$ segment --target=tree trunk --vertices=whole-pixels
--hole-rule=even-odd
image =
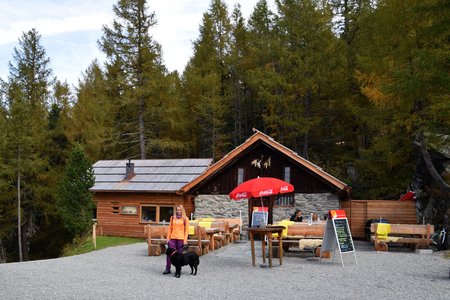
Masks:
[[[311,113],[312,98],[312,94],[310,89],[308,89],[306,95],[303,99],[304,111],[304,117],[309,123],[309,120]],[[309,143],[309,131],[307,131],[303,136],[303,148],[302,155],[305,159],[309,160],[309,155],[308,151]]]
[[[144,110],[145,108],[144,101],[141,97],[140,102],[139,121],[139,133],[140,153],[140,158],[142,159],[146,159],[145,131],[144,116]]]
[[[433,164],[426,146],[426,143],[424,137],[423,132],[419,132],[417,135],[417,141],[420,148],[421,152],[422,155],[427,168],[433,180],[437,185],[440,188],[447,193],[450,192],[450,185],[448,185],[438,173]]]
[[[17,192],[17,197],[18,195],[17,201],[18,221],[17,228],[18,226],[18,240],[19,262],[22,262],[23,259],[22,254],[22,241],[21,220],[21,191],[20,162],[20,147],[19,145],[18,158],[18,171]]]
[[[21,256],[22,256],[23,261],[29,261],[29,254],[28,239],[27,234],[22,234],[21,244],[22,252]],[[24,225],[25,232],[29,231],[25,228],[30,225],[24,224]]]
[[[303,136],[303,142],[302,157],[308,160],[309,160],[308,147],[309,142],[308,137],[308,133],[305,133]]]

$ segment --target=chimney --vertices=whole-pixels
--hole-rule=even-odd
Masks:
[[[135,176],[134,169],[134,163],[131,163],[131,162],[130,158],[127,164],[126,162],[126,170],[125,179],[130,179]]]

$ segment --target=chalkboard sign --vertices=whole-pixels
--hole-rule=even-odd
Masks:
[[[336,248],[340,249],[339,250],[342,266],[344,266],[343,254],[348,253],[353,253],[354,258],[357,265],[357,261],[354,246],[347,218],[345,217],[341,217],[337,218],[336,217],[332,218],[328,218],[325,229],[320,255],[321,260],[326,251],[333,251],[333,262],[335,257],[334,253]]]
[[[333,219],[335,234],[336,232],[336,236],[339,247],[341,253],[354,251],[354,247],[352,238],[349,227],[347,218],[335,218],[337,219]]]
[[[253,211],[252,216],[252,220],[251,227],[265,227],[267,224],[268,216],[268,212],[258,211]]]

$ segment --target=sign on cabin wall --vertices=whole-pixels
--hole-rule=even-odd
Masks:
[[[121,212],[122,214],[133,215],[137,215],[137,207],[135,206],[122,206],[122,210]]]

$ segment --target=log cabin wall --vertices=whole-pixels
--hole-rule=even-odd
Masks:
[[[381,218],[387,219],[391,224],[417,224],[415,201],[382,200],[346,200],[341,202],[341,208],[345,210],[350,224],[350,229],[354,238],[364,238],[364,228],[367,220]]]
[[[243,169],[244,173],[243,182],[257,177],[273,177],[285,180],[285,167],[290,168],[289,182],[294,185],[295,193],[329,193],[336,188],[327,184],[317,175],[306,169],[301,167],[296,163],[283,155],[278,151],[262,143],[256,143],[256,145],[246,154],[236,159],[234,163],[224,169],[216,176],[211,176],[209,180],[202,182],[194,193],[205,195],[217,195],[221,194],[228,195],[238,184],[238,169]]]
[[[183,205],[186,211],[188,218],[194,211],[194,203],[191,197],[184,197],[179,195],[173,194],[125,193],[100,193],[98,192],[94,194],[94,200],[97,205],[96,217],[97,219],[97,234],[101,235],[118,236],[145,238],[144,226],[152,221],[143,221],[142,207],[148,206],[172,208],[179,204]]]

